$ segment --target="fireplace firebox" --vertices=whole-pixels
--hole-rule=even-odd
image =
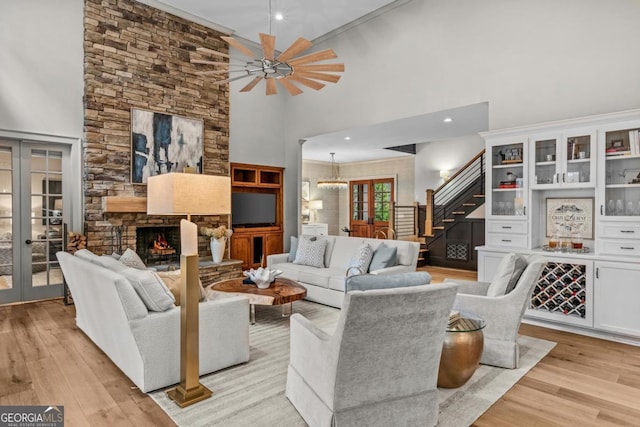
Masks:
[[[153,265],[177,262],[179,260],[180,238],[180,228],[177,226],[163,226],[161,227],[138,227],[136,230],[136,251],[146,265]]]

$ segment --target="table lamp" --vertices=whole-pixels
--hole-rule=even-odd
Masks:
[[[147,183],[147,215],[187,215],[187,220],[182,219],[180,223],[181,245],[180,266],[181,270],[180,327],[180,384],[166,393],[182,408],[210,397],[212,393],[199,382],[199,302],[200,295],[199,282],[199,267],[197,225],[190,221],[192,215],[217,215],[230,213],[230,177],[187,173],[169,173],[149,177]]]

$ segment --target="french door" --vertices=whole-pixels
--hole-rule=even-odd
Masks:
[[[69,190],[63,174],[63,170],[69,170],[69,147],[63,145],[35,143],[25,141],[0,139],[0,304],[57,297],[63,295],[62,275],[55,253],[63,248],[65,214],[68,210],[64,193]]]
[[[388,228],[389,224],[392,203],[394,199],[394,178],[385,178],[381,179],[350,181],[350,236],[355,237],[365,237],[369,238],[376,237],[376,233],[381,230]]]

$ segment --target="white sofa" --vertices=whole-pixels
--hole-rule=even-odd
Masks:
[[[57,258],[74,299],[77,325],[133,382],[141,391],[146,392],[175,384],[180,381],[180,308],[175,306],[161,312],[149,311],[128,280],[121,274],[66,252],[57,252]],[[200,302],[199,366],[200,376],[249,360],[249,301],[242,297],[232,297],[211,301]]]
[[[267,268],[283,270],[282,277],[297,281],[307,289],[306,299],[341,309],[344,296],[346,278],[350,260],[360,246],[367,242],[375,250],[383,242],[388,246],[397,248],[397,265],[369,272],[369,274],[395,274],[416,271],[419,248],[419,243],[410,241],[396,240],[371,239],[358,237],[334,236],[317,236],[318,239],[327,239],[324,261],[325,268],[319,268],[306,265],[294,264],[288,261],[289,253],[271,255],[267,256]]]

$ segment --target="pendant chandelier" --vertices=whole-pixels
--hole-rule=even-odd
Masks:
[[[320,81],[336,83],[341,77],[330,72],[344,72],[344,64],[340,63],[324,64],[313,64],[311,63],[337,58],[335,53],[331,48],[298,57],[297,55],[307,50],[312,46],[311,42],[301,37],[296,40],[293,44],[277,57],[275,51],[275,35],[259,33],[262,50],[262,54],[257,54],[241,43],[231,37],[220,37],[225,41],[251,60],[245,61],[239,61],[231,59],[230,55],[202,47],[195,49],[199,56],[191,59],[191,63],[220,68],[196,71],[200,75],[222,76],[225,78],[213,82],[213,84],[222,84],[250,77],[254,78],[239,91],[246,92],[252,90],[261,80],[266,80],[266,95],[273,95],[277,93],[276,81],[280,83],[290,95],[297,95],[303,92],[297,84],[319,90],[326,86]],[[268,30],[271,34],[271,0],[268,2]]]
[[[334,158],[335,152],[330,153],[331,157],[331,178],[318,180],[317,183],[317,187],[320,189],[346,189],[348,186],[348,182],[345,180],[340,178],[338,168],[335,164]]]

